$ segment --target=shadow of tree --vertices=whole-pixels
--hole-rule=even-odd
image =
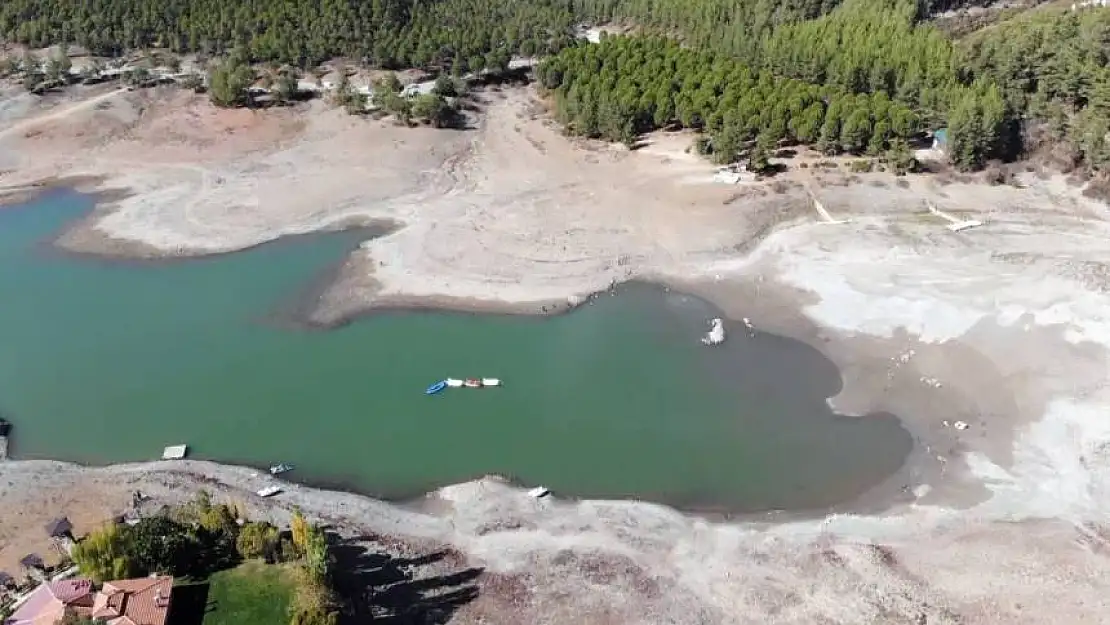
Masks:
[[[177,585],[173,590],[170,611],[166,621],[175,625],[201,625],[210,606],[208,601],[209,589],[209,582],[199,582]]]
[[[479,591],[476,582],[484,570],[480,568],[465,568],[444,573],[447,551],[440,551],[413,558],[400,558],[369,550],[371,544],[356,539],[340,540],[334,538],[332,553],[335,558],[334,588],[346,601],[349,607],[340,619],[340,625],[351,625],[369,623],[394,625],[446,623],[457,609],[477,598]]]

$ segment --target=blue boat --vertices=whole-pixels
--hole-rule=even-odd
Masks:
[[[433,384],[426,389],[425,393],[428,395],[432,395],[440,392],[445,389],[447,385],[445,381],[440,381]]]

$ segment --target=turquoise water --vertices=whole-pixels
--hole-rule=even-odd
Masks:
[[[189,443],[192,457],[265,466],[282,460],[298,466],[290,478],[392,497],[410,496],[493,472],[572,496],[641,498],[684,506],[752,510],[825,506],[854,497],[897,470],[911,448],[911,438],[892,416],[847,419],[830,413],[823,399],[839,391],[839,373],[817,351],[799,342],[764,334],[749,339],[741,326],[724,345],[706,349],[698,340],[715,311],[702,300],[634,284],[566,316],[545,318],[418,312],[380,313],[331,331],[298,330],[272,321],[275,311],[291,309],[296,296],[340,262],[364,234],[336,233],[300,237],[229,255],[161,263],[135,263],[65,256],[43,243],[91,207],[89,197],[61,191],[0,212],[0,411],[16,425],[11,450],[19,457],[53,457],[95,463],[155,459],[166,444]],[[447,377],[502,377],[506,386],[494,389],[452,389],[431,398],[422,392],[429,383]]]

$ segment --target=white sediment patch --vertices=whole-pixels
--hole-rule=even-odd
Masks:
[[[1044,390],[1052,400],[1039,420],[1019,430],[1014,446],[1012,467],[1002,468],[980,453],[972,452],[966,460],[975,475],[992,491],[994,497],[974,513],[994,518],[1096,517],[1110,510],[1110,432],[1110,394],[1098,380],[1106,375],[1110,342],[1110,297],[1068,274],[1091,270],[1110,249],[1096,243],[1079,253],[1065,225],[1032,238],[1026,232],[997,235],[984,229],[970,246],[942,242],[914,224],[899,223],[900,233],[876,223],[854,231],[799,226],[772,234],[752,262],[772,265],[783,282],[816,295],[818,299],[803,310],[816,324],[846,333],[890,337],[901,331],[923,343],[965,342],[1016,379]],[[1063,339],[1052,353],[1039,353],[1033,343],[1022,352],[1020,333],[1000,342],[970,338],[980,323],[1018,333],[1057,327]],[[964,436],[976,436],[975,427],[961,432]]]
[[[1042,419],[1030,425],[1015,444],[1015,464],[1009,472],[976,453],[969,457],[969,466],[994,493],[995,497],[985,505],[985,510],[996,510],[1013,518],[1067,518],[1079,520],[1105,515],[1110,509],[1110,420],[1106,419],[1106,405],[1061,398],[1053,402]]]

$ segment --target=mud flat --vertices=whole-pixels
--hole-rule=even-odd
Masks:
[[[713,185],[712,168],[685,152],[689,137],[656,134],[639,151],[568,142],[543,122],[528,91],[487,92],[483,122],[472,132],[408,129],[348,118],[319,104],[281,112],[216,111],[201,100],[173,92],[118,94],[84,107],[35,125],[34,111],[14,105],[0,108],[20,130],[0,135],[5,187],[65,176],[97,176],[105,187],[130,192],[59,242],[92,253],[124,240],[167,254],[201,254],[238,249],[288,234],[318,230],[353,218],[390,220],[404,226],[356,250],[318,313],[321,319],[344,317],[375,306],[421,302],[542,313],[583,301],[588,294],[629,278],[655,280],[693,290],[758,327],[814,343],[842,369],[846,384],[833,403],[840,412],[890,411],[901,416],[923,449],[915,479],[906,482],[913,501],[878,516],[712,523],[649,504],[600,502],[538,504],[505,485],[488,480],[442,489],[416,512],[359,498],[298,488],[275,512],[297,499],[314,513],[409,541],[446,544],[497,578],[500,586],[458,612],[463,623],[512,607],[516,623],[559,619],[573,602],[575,622],[743,623],[1095,623],[1104,620],[1110,565],[1106,558],[1110,428],[1107,353],[1110,348],[1107,211],[1056,177],[1019,176],[1019,186],[994,186],[869,174],[850,180],[790,175],[772,185]],[[95,488],[114,489],[119,474],[171,497],[193,490],[199,474],[231,497],[250,481],[243,471],[200,464],[82,470],[62,465],[13,463],[4,466],[3,509],[28,498],[81,497]],[[945,213],[985,224],[956,234],[927,210],[926,199]],[[808,183],[833,221],[816,211],[802,185]]]

